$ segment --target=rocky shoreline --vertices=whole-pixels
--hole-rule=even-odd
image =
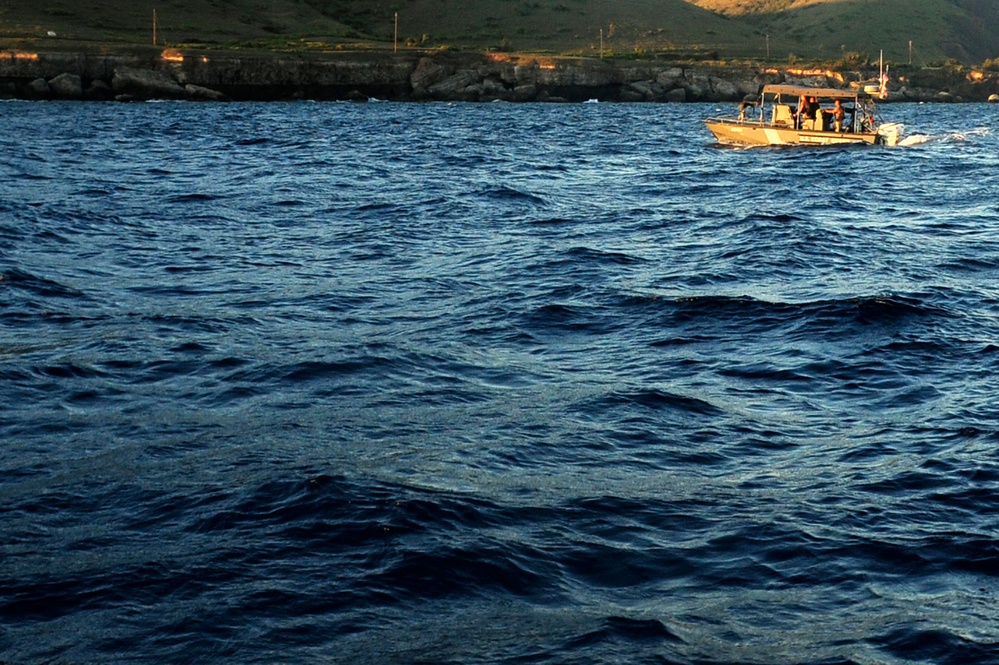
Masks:
[[[736,102],[756,94],[764,83],[787,83],[840,88],[859,85],[877,72],[843,72],[781,68],[724,67],[656,60],[579,58],[491,53],[431,52],[353,52],[300,55],[159,49],[122,53],[0,51],[0,99],[139,101],[154,99],[179,99],[195,101],[357,100],[442,101],[578,102],[592,99],[615,102]],[[999,96],[999,79],[986,73],[910,69],[891,83],[889,101],[985,101]]]

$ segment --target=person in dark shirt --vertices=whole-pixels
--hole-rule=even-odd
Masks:
[[[799,102],[798,112],[799,126],[802,129],[816,129],[816,124],[815,122],[817,115],[820,111],[819,105],[815,96],[810,97],[802,96]]]

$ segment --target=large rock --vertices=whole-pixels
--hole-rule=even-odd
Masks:
[[[48,83],[44,78],[38,78],[31,81],[25,88],[25,96],[29,99],[48,99],[51,93]]]
[[[158,71],[145,69],[136,69],[128,67],[118,67],[115,72],[112,82],[112,88],[116,96],[140,100],[157,99],[187,99],[187,91],[174,80],[166,74]]]
[[[761,90],[761,85],[756,80],[749,78],[741,77],[734,81],[733,82],[738,92],[739,97],[743,99],[747,97],[754,97],[760,94]]]
[[[453,73],[447,66],[428,57],[423,57],[419,62],[410,76],[410,85],[415,90],[425,90],[438,83],[444,80]]]
[[[712,95],[712,91],[710,79],[709,75],[693,72],[687,72],[686,78],[682,83],[683,87],[687,90],[688,97],[696,101],[709,101]]]
[[[638,80],[628,84],[628,88],[639,95],[639,97],[636,101],[647,99],[652,99],[655,95],[652,82],[645,80]],[[622,94],[628,90],[626,89]]]
[[[477,78],[473,72],[468,70],[462,70],[447,78],[433,85],[428,88],[429,93],[436,98],[443,99],[460,99],[464,100],[471,96],[478,96],[466,93],[466,89],[478,83]]]
[[[537,99],[538,93],[538,87],[533,84],[525,84],[516,86],[513,91],[513,101],[533,101]]]
[[[222,102],[231,101],[229,97],[221,92],[204,87],[191,84],[187,84],[184,88],[189,98],[194,101],[207,101]]]
[[[712,77],[711,80],[714,93],[716,100],[721,101],[736,101],[742,99],[743,96],[736,85],[730,81],[723,79]]]
[[[663,98],[665,102],[678,103],[683,103],[687,101],[687,94],[685,89],[681,87],[675,88],[666,92]]]
[[[538,83],[566,88],[573,87],[586,89],[603,88],[615,83],[615,78],[621,81],[620,73],[614,67],[604,64],[576,62],[561,63],[552,69],[538,69]]]
[[[480,101],[493,101],[497,100],[504,101],[509,101],[513,99],[513,93],[505,86],[503,82],[491,76],[484,79],[479,85],[480,89],[479,96]]]
[[[49,87],[52,97],[57,99],[72,100],[79,100],[83,98],[83,89],[81,77],[75,74],[63,73],[49,81]]]
[[[630,86],[622,88],[619,94],[619,100],[622,102],[641,102],[646,100],[646,95]]]
[[[517,86],[519,82],[516,73],[516,67],[511,63],[503,63],[496,69],[498,70],[496,75],[507,89]]]
[[[538,76],[539,68],[537,62],[531,62],[527,64],[519,64],[514,67],[514,75],[517,87],[529,85],[536,85],[539,80]]]
[[[506,91],[506,87],[503,82],[502,82],[496,78],[490,76],[482,80],[481,84],[484,91],[491,94],[499,94]]]
[[[113,99],[114,95],[111,86],[99,79],[91,82],[91,83],[84,92],[84,98],[91,101],[107,101]]]
[[[567,99],[561,96],[553,95],[549,94],[547,90],[541,89],[538,94],[537,101],[547,103],[566,103],[569,101]]]
[[[656,74],[656,82],[660,85],[667,89],[675,88],[684,77],[684,70],[679,67],[671,67]]]
[[[835,87],[825,75],[804,76],[800,76],[786,73],[784,82],[789,85],[808,87]]]

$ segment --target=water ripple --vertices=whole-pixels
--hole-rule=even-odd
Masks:
[[[998,153],[990,105],[892,105],[913,134],[895,150],[721,150],[699,123],[716,105],[168,104],[22,104],[0,116],[8,151],[0,162],[0,518],[0,612],[4,663],[142,661],[441,663],[991,663],[997,648],[999,478],[995,395],[999,389]]]

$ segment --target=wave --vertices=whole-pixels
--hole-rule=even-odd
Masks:
[[[946,314],[946,310],[930,304],[919,297],[896,294],[861,296],[800,302],[769,301],[746,296],[684,296],[671,299],[677,314],[690,318],[748,317],[752,319],[793,318],[804,316],[820,316],[874,323],[895,320],[908,317],[937,316]]]
[[[603,620],[602,624],[599,628],[576,637],[566,647],[575,650],[593,646],[605,646],[609,643],[634,646],[643,645],[647,648],[653,645],[668,643],[681,643],[685,641],[671,630],[660,620],[652,618],[643,619],[620,616],[610,616]],[[658,662],[667,662],[660,658]]]
[[[528,223],[532,225],[541,226],[552,226],[571,225],[577,222],[576,220],[565,217],[546,217],[530,220]]]
[[[995,132],[983,131],[995,109],[978,104],[926,109],[927,134],[941,142],[923,150],[721,152],[705,147],[700,105],[392,105],[45,105],[0,115],[0,133],[12,147],[2,171],[44,173],[46,181],[12,180],[0,202],[0,523],[2,660],[25,663],[151,661],[287,662],[430,663],[711,663],[991,662],[999,639],[993,596],[997,578],[999,330],[994,213]]]
[[[89,300],[89,296],[85,292],[73,287],[48,278],[37,275],[15,268],[0,274],[0,288],[8,287],[28,292],[37,297],[46,298],[64,298]]]
[[[628,265],[645,262],[642,258],[631,255],[626,253],[593,249],[588,247],[574,247],[565,251],[564,254],[567,263],[592,262],[605,263],[621,265]]]
[[[724,410],[703,399],[655,389],[629,393],[615,393],[606,398],[608,403],[633,404],[652,409],[666,409],[703,416],[720,416],[724,414]]]
[[[943,132],[935,134],[925,134],[919,133],[906,136],[897,144],[901,147],[907,147],[920,146],[931,144],[964,143],[986,137],[990,134],[991,129],[987,127],[980,127],[965,131],[955,131]]]
[[[210,202],[220,200],[226,197],[215,194],[211,194],[194,192],[174,196],[170,199],[170,203],[175,203],[180,204],[189,203]]]
[[[547,202],[543,196],[509,186],[496,186],[483,189],[478,192],[478,195],[490,199],[506,202],[522,202],[540,206],[545,205]]]

